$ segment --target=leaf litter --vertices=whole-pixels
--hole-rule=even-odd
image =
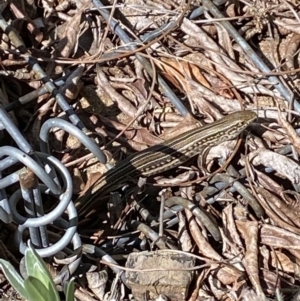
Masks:
[[[145,288],[140,284],[141,291],[131,290],[122,273],[129,265],[124,263],[131,253],[146,257],[143,252],[169,250],[194,257],[196,269],[186,275],[194,280],[185,285],[184,296],[177,300],[300,300],[299,287],[300,244],[299,215],[299,104],[299,40],[300,6],[295,0],[214,1],[224,18],[217,18],[211,9],[211,1],[148,1],[138,0],[104,3],[109,15],[102,14],[98,1],[27,1],[7,1],[0,6],[1,15],[23,41],[23,46],[32,57],[37,58],[49,78],[53,81],[64,80],[59,89],[101,149],[105,151],[108,161],[113,164],[132,154],[189,130],[214,121],[231,112],[247,109],[257,112],[258,117],[239,140],[239,144],[225,143],[201,154],[180,167],[143,181],[123,177],[123,186],[110,196],[101,197],[88,216],[79,220],[78,231],[85,245],[83,263],[89,266],[85,276],[77,283],[75,295],[79,300],[157,300],[164,297],[175,301],[176,288],[164,291],[159,282],[165,272],[154,266],[158,271]],[[38,134],[43,123],[51,117],[67,118],[52,94],[42,91],[43,83],[27,63],[11,36],[2,30],[1,49],[1,105],[6,106],[12,101],[26,97],[26,104],[13,108],[9,114],[35,149],[39,149]],[[78,140],[58,128],[51,133],[50,152],[67,166],[76,184],[73,200],[88,192],[107,169]],[[228,27],[229,22],[257,55],[244,51]],[[64,233],[49,224],[48,231],[51,241],[55,241]],[[3,226],[8,234],[2,240],[8,242],[14,227]],[[10,241],[8,249],[17,259],[21,257]],[[102,249],[103,255],[91,251],[91,244]],[[169,277],[180,274],[168,267]],[[62,262],[51,264],[60,271]],[[270,70],[260,69],[260,62],[264,63]],[[186,265],[180,272],[189,271]],[[109,26],[109,22],[117,22],[115,26]],[[1,146],[8,143],[1,138]],[[197,15],[202,5],[206,8]],[[150,289],[155,286],[157,295]]]

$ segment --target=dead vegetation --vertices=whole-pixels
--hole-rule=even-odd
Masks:
[[[122,273],[128,254],[145,250],[171,250],[175,253],[183,251],[195,261],[190,284],[182,300],[224,301],[235,300],[299,300],[300,240],[300,178],[299,155],[300,150],[299,127],[299,76],[300,6],[297,0],[215,0],[216,8],[209,0],[195,1],[153,1],[135,0],[106,2],[92,1],[18,1],[13,0],[0,2],[1,52],[1,103],[35,150],[40,150],[39,135],[43,123],[50,118],[57,117],[67,120],[76,114],[84,126],[84,131],[102,148],[110,163],[118,162],[130,154],[162,142],[203,123],[211,123],[229,113],[246,109],[257,112],[258,118],[238,141],[229,141],[204,152],[183,166],[148,179],[143,183],[138,179],[124,178],[122,182],[129,185],[110,196],[103,196],[88,215],[79,219],[78,231],[83,242],[83,263],[94,263],[87,268],[83,265],[77,272],[76,297],[80,300],[130,300],[132,292]],[[87,150],[80,141],[62,130],[56,130],[51,133],[50,152],[67,166],[72,176],[74,187],[74,200],[85,194],[106,171],[106,167]],[[220,241],[214,240],[197,216],[197,210],[205,211],[220,232]],[[154,286],[161,299],[164,294],[158,274],[145,287],[144,301],[157,298],[149,286]],[[56,241],[64,231],[49,225],[48,231],[50,239]],[[15,144],[6,132],[0,139],[0,146]],[[49,260],[58,271],[69,259]],[[69,106],[69,110],[63,109],[57,95],[63,96]],[[1,239],[9,246],[12,233],[11,226],[9,234]],[[45,89],[45,83],[56,83],[56,90]],[[34,62],[38,63],[44,74],[35,68]],[[92,249],[92,243],[100,249]]]

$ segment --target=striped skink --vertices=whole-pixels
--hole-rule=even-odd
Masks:
[[[253,111],[240,111],[228,115],[210,124],[191,130],[165,142],[148,148],[144,150],[131,155],[121,161],[113,168],[107,171],[98,181],[94,186],[97,186],[91,193],[87,193],[79,199],[76,206],[80,216],[84,215],[96,202],[100,201],[99,198],[109,192],[119,187],[130,178],[147,177],[158,174],[178,166],[182,164],[189,159],[206,149],[228,140],[236,138],[257,116]]]

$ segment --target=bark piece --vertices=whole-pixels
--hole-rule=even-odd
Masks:
[[[136,271],[126,271],[126,277],[127,283],[131,288],[136,301],[145,300],[144,297],[149,296],[151,300],[156,298],[160,295],[164,295],[172,301],[182,301],[186,300],[189,286],[193,278],[193,271],[189,270],[184,270],[195,266],[195,261],[193,257],[188,256],[185,254],[180,254],[162,250],[164,251],[130,253],[125,267],[132,269],[136,269]]]

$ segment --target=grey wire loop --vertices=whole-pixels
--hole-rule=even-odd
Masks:
[[[59,160],[52,156],[47,155],[43,153],[36,153],[41,159],[54,166],[60,171],[64,183],[64,187],[66,187],[65,191],[61,192],[59,196],[60,202],[51,212],[40,217],[34,218],[27,218],[20,215],[16,210],[16,205],[21,197],[21,192],[22,191],[18,190],[11,196],[9,201],[11,206],[12,213],[16,222],[22,224],[22,226],[29,227],[44,226],[52,222],[60,217],[64,212],[69,204],[71,200],[73,190],[73,186],[72,179],[67,169]],[[45,190],[45,193],[49,193],[49,192]]]
[[[1,220],[5,223],[11,223],[13,219],[13,217],[11,211],[6,194],[4,189],[0,189],[0,220]],[[0,174],[1,176],[1,171]]]
[[[67,211],[69,220],[68,226],[64,235],[59,241],[52,245],[42,249],[35,249],[41,257],[47,257],[52,256],[64,249],[74,238],[74,248],[77,248],[81,246],[80,237],[75,236],[77,228],[77,212],[74,204],[71,201],[67,207]],[[23,218],[25,221],[24,223],[19,225],[17,230],[15,233],[15,242],[19,247],[19,251],[24,255],[27,248],[26,243],[22,241],[22,237],[23,233],[28,227],[32,227],[32,225],[40,225],[44,223],[48,224],[46,216],[41,217],[37,218],[31,218],[27,219],[21,216],[14,210],[13,215],[18,220]],[[19,189],[13,196],[10,201],[12,202],[14,207],[18,201],[21,196]],[[46,187],[41,187],[43,193],[46,193],[47,189]],[[62,198],[62,202],[64,202],[66,198],[64,195]],[[48,217],[52,215],[51,212]],[[42,219],[42,223],[40,220],[37,219]],[[16,212],[18,216],[15,216]]]
[[[77,212],[74,205],[71,201],[73,186],[72,179],[66,167],[57,159],[43,153],[36,153],[40,159],[59,170],[64,183],[65,191],[59,196],[60,202],[53,211],[43,216],[35,218],[27,218],[20,215],[16,210],[16,206],[21,197],[21,190],[16,191],[11,197],[10,201],[12,209],[12,213],[16,222],[20,224],[15,235],[15,241],[19,246],[20,252],[24,254],[27,247],[25,243],[22,240],[22,235],[25,229],[31,227],[38,227],[52,223],[61,216],[66,209],[67,209],[70,222],[65,234],[58,242],[51,246],[37,250],[40,256],[44,257],[53,255],[65,248],[73,238],[77,229]],[[49,193],[48,188],[44,185],[40,185],[42,193]],[[80,244],[75,246],[80,247]]]
[[[82,253],[82,243],[79,234],[76,232],[72,238],[73,250],[69,250],[68,248],[64,248],[65,252],[73,257],[76,256],[76,259],[65,266],[61,271],[59,275],[58,275],[53,279],[56,285],[57,284],[62,283],[64,270],[66,266],[68,270],[69,275],[72,275],[77,269],[81,261]],[[64,219],[60,218],[55,221],[54,220],[54,225],[61,228],[66,229],[69,227],[69,222]],[[70,203],[71,207],[72,205],[71,210],[75,209],[73,202]],[[75,210],[76,215],[77,215],[77,211]]]
[[[24,44],[20,39],[11,29],[1,14],[0,16],[0,28],[11,35],[12,44],[16,46],[37,76],[44,84],[43,90],[46,90],[53,95],[61,108],[69,119],[77,128],[65,121],[56,118],[45,123],[41,131],[41,153],[34,152],[31,146],[21,133],[3,107],[0,104],[0,130],[6,130],[18,147],[4,146],[0,147],[0,217],[4,222],[9,222],[13,219],[20,224],[15,234],[15,240],[22,254],[27,248],[22,239],[24,230],[28,228],[30,233],[30,240],[35,242],[35,247],[40,246],[47,248],[38,248],[38,252],[42,257],[51,256],[65,248],[72,239],[74,249],[81,248],[80,236],[76,233],[78,216],[71,198],[73,191],[72,179],[67,169],[56,159],[49,154],[48,141],[49,130],[53,127],[58,127],[70,133],[79,139],[102,163],[106,163],[106,157],[96,144],[84,134],[87,130],[73,109],[39,65],[37,60],[31,57]],[[51,223],[62,225],[66,232],[61,239],[53,245],[48,244],[46,226]],[[54,210],[44,215],[43,209],[42,194],[52,194],[60,198],[60,202]],[[21,188],[12,195],[8,201],[4,188],[19,181]],[[16,210],[16,204],[22,198],[29,211],[27,217],[21,216]],[[2,171],[21,163],[25,166],[21,169],[4,177]],[[69,275],[77,269],[81,257],[79,256],[74,262],[67,266]],[[22,176],[31,176],[31,170],[33,182],[28,186],[22,186]],[[69,221],[64,221],[59,217],[66,209]],[[60,275],[55,279],[55,283],[60,283],[64,277]],[[19,98],[18,104],[26,103],[28,99]],[[39,184],[35,176],[39,178],[44,184]],[[13,109],[17,103],[7,107]],[[62,178],[63,184],[59,183]]]
[[[73,135],[85,145],[97,158],[101,163],[106,164],[106,157],[102,151],[96,143],[87,136],[75,126],[68,122],[62,119],[56,118],[52,118],[44,122],[40,131],[40,150],[46,153],[50,153],[48,141],[49,141],[49,133],[51,129],[55,127],[63,130]]]
[[[61,193],[61,189],[58,186],[49,176],[41,166],[34,160],[31,157],[20,150],[16,148],[9,146],[2,146],[4,147],[0,147],[0,159],[5,156],[13,157],[17,159],[34,172],[40,180],[44,182],[46,186],[50,189],[53,194],[58,195]],[[4,188],[7,187],[5,178],[1,179],[0,180],[0,188]],[[8,176],[8,181],[10,176]]]
[[[55,225],[59,220],[61,225],[65,225],[66,232],[59,241],[52,245],[36,250],[41,257],[47,257],[55,255],[58,252],[62,250],[72,241],[74,249],[81,248],[81,240],[77,232],[78,215],[74,204],[71,200],[73,189],[72,179],[66,167],[57,159],[44,153],[38,152],[36,154],[41,161],[53,167],[58,171],[63,181],[63,187],[64,191],[59,198],[61,202],[59,204],[56,208],[46,215],[35,218],[27,218],[20,215],[16,210],[16,206],[21,197],[21,190],[16,191],[11,197],[10,199],[12,214],[16,222],[20,224],[15,234],[15,242],[19,247],[19,251],[24,254],[28,246],[23,242],[22,237],[24,230],[28,228],[39,228],[44,225],[47,225],[53,222]],[[73,274],[80,264],[81,257],[80,257],[67,266],[70,274]],[[43,185],[39,185],[40,189],[42,193],[49,194],[50,192],[47,186]],[[60,218],[60,217],[65,210],[67,210],[69,221],[68,223]],[[55,278],[55,283],[60,283],[62,278],[59,276]]]
[[[0,162],[0,171],[2,171],[10,167],[19,162],[19,160],[15,157],[10,157],[12,156],[4,158]]]
[[[68,171],[60,161],[45,153],[33,152],[33,149],[23,136],[4,109],[0,105],[0,129],[6,130],[15,141],[20,149],[9,146],[0,147],[0,219],[6,223],[10,223],[14,218],[14,221],[21,224],[15,233],[15,242],[18,247],[20,252],[24,254],[27,247],[25,243],[22,239],[24,231],[28,228],[30,235],[30,239],[37,248],[37,251],[41,257],[45,257],[52,256],[66,247],[72,241],[74,249],[81,248],[81,240],[77,232],[77,211],[71,199],[73,188],[72,179]],[[52,125],[63,129],[71,133],[84,143],[90,150],[96,154],[97,158],[103,162],[106,158],[93,141],[86,136],[79,130],[65,121],[56,119],[54,123],[48,123],[51,127],[43,127],[45,130],[41,136],[43,139],[43,143],[46,148],[41,148],[46,152],[48,151],[48,134]],[[9,202],[6,195],[5,188],[18,181],[23,172],[28,171],[28,167],[45,185],[39,184],[37,188],[26,188],[22,187],[11,196]],[[45,226],[51,223],[57,224],[58,220],[60,225],[64,224],[66,231],[62,238],[53,245],[49,244]],[[44,215],[41,193],[51,193],[59,197],[61,201],[57,207],[48,214]],[[18,201],[25,198],[31,216],[23,218],[16,210],[16,205]],[[10,174],[3,178],[2,171],[15,165],[21,162],[27,167]],[[81,255],[76,260],[66,266],[68,274],[73,274],[80,264]],[[59,217],[67,210],[69,222],[64,221]],[[63,181],[63,187],[62,189],[55,171],[58,171]],[[63,276],[59,274],[54,280],[57,284],[61,283]]]

